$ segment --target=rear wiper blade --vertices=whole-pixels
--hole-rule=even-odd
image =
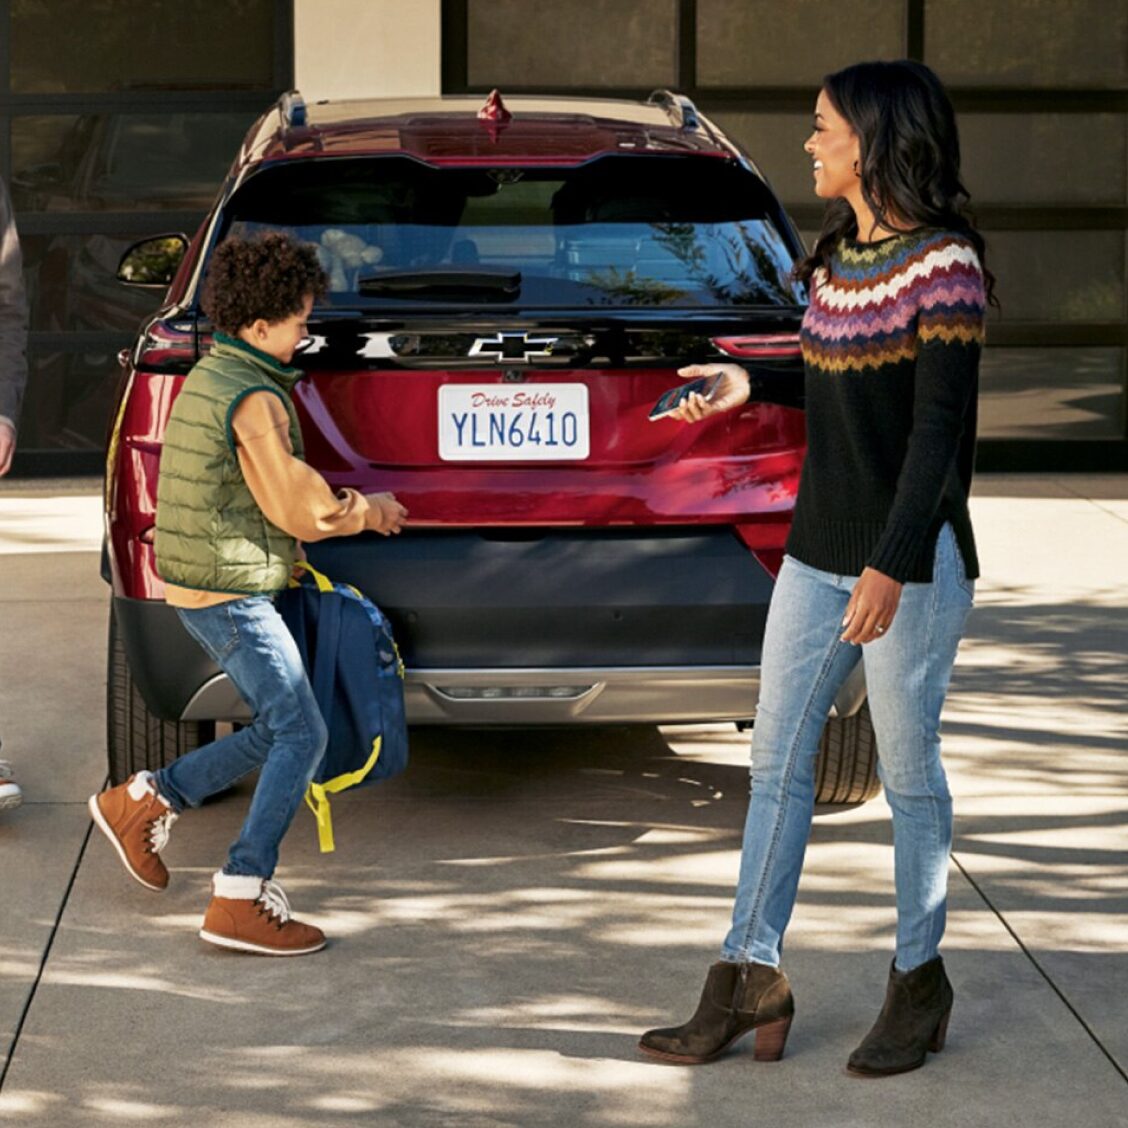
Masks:
[[[521,272],[488,267],[466,268],[435,267],[404,270],[386,270],[358,279],[358,288],[361,294],[429,294],[474,291],[515,296],[519,292],[522,279]]]

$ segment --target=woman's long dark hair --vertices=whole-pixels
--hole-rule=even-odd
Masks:
[[[960,149],[954,110],[940,80],[926,65],[912,60],[858,63],[824,77],[822,89],[859,138],[861,195],[881,225],[893,229],[908,223],[915,227],[935,227],[962,233],[974,246],[983,265],[985,257],[985,242],[964,210],[970,197],[960,178]],[[828,205],[819,237],[812,253],[796,266],[795,277],[806,284],[819,266],[830,269],[830,256],[842,238],[858,235],[856,215],[847,200],[838,197]],[[988,301],[994,304],[994,276],[983,266]]]

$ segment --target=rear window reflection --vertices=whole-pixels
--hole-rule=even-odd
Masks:
[[[524,306],[551,305],[649,306],[794,305],[803,302],[801,291],[788,279],[793,257],[773,217],[772,200],[760,181],[738,165],[713,158],[696,159],[611,156],[574,169],[437,169],[406,158],[336,159],[267,168],[250,179],[228,207],[226,233],[244,236],[266,229],[284,229],[317,246],[334,295],[360,296],[361,282],[387,272],[457,270],[460,274],[504,270],[520,274],[519,290],[507,299]],[[442,300],[443,292],[421,289],[414,294],[365,296],[365,304],[401,306]]]

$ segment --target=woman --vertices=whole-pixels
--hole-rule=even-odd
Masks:
[[[806,370],[808,449],[784,562],[773,595],[763,646],[761,694],[752,743],[752,784],[732,926],[708,975],[697,1013],[683,1026],[644,1033],[641,1050],[677,1064],[709,1061],[754,1029],[756,1060],[779,1060],[794,1012],[791,990],[779,965],[783,936],[792,911],[813,810],[814,772],[820,734],[838,689],[857,662],[863,660],[880,756],[879,772],[893,816],[898,933],[886,998],[876,1024],[848,1060],[851,1072],[877,1076],[914,1069],[943,1044],[953,997],[938,949],[944,929],[952,805],[940,757],[939,717],[979,569],[967,504],[975,439],[977,377],[986,302],[994,280],[982,270],[984,242],[959,211],[968,194],[960,182],[958,139],[952,106],[934,73],[917,62],[861,63],[828,76],[817,99],[814,130],[804,147],[813,160],[815,193],[830,202],[815,250],[795,270],[811,291],[801,335]],[[736,365],[702,365],[680,370],[686,379],[723,371],[720,394],[709,402],[693,396],[677,414],[691,424],[747,402],[749,376]]]

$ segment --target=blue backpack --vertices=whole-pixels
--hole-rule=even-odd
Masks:
[[[329,796],[350,787],[374,783],[403,771],[407,764],[408,742],[404,700],[404,668],[386,618],[377,607],[352,586],[335,583],[303,561],[297,566],[304,574],[277,597],[276,606],[295,639],[329,735],[327,749],[304,798],[317,820],[321,852],[334,851]]]

